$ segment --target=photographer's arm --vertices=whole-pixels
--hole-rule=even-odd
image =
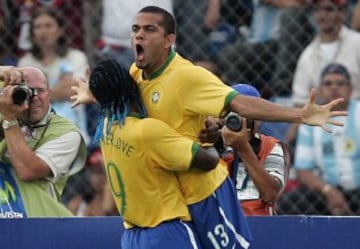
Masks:
[[[225,126],[222,130],[222,134],[224,142],[227,146],[231,146],[236,151],[243,162],[248,174],[253,181],[257,188],[260,194],[261,199],[266,202],[274,201],[281,187],[280,182],[274,177],[268,173],[260,162],[258,158],[249,142],[250,137],[247,128],[245,119],[243,119],[243,126],[240,132],[234,132],[230,130]]]
[[[44,161],[37,156],[35,152],[30,149],[26,142],[19,126],[14,126],[4,131],[6,143],[12,166],[13,166],[16,173],[20,180],[25,181],[32,181],[50,176],[51,174],[50,168],[48,166]]]

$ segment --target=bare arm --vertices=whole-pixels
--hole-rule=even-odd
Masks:
[[[342,98],[336,99],[325,105],[318,105],[315,103],[316,95],[316,91],[312,90],[308,101],[302,108],[288,107],[282,106],[260,98],[257,98],[240,95],[236,96],[230,103],[230,108],[244,117],[255,120],[276,121],[294,123],[301,123],[314,126],[319,126],[330,133],[330,129],[325,125],[330,124],[341,126],[344,124],[330,119],[331,117],[340,116],[347,116],[347,111],[331,111],[333,107],[344,101]]]
[[[265,202],[270,202],[274,201],[279,192],[281,188],[281,184],[278,179],[271,175],[265,169],[263,165],[258,158],[249,142],[250,138],[250,134],[248,130],[247,131],[246,119],[243,119],[242,125],[243,123],[242,129],[238,132],[234,132],[230,130],[225,126],[222,130],[222,134],[223,138],[225,144],[234,148],[243,162],[248,174],[254,183],[260,194],[261,199]]]
[[[206,170],[211,170],[215,168],[218,164],[220,159],[218,153],[214,147],[200,147],[200,148],[193,159],[193,160],[190,167],[192,168],[196,168]]]
[[[276,121],[289,122],[302,123],[301,113],[301,109],[281,106],[277,104],[273,103],[261,98],[258,98],[241,95],[237,95],[233,100],[230,105],[231,109],[235,111],[241,115],[239,116],[245,117],[249,119],[255,120]]]
[[[211,31],[215,29],[220,19],[220,15],[221,1],[219,0],[208,0],[208,4],[204,19],[204,23],[203,24],[205,29],[209,31]]]
[[[25,181],[32,181],[46,177],[51,175],[50,169],[46,163],[36,155],[36,153],[29,148],[25,141],[23,134],[18,126],[14,126],[9,129],[4,131],[7,147],[10,157],[13,166],[20,180]]]
[[[249,175],[253,181],[260,194],[260,198],[265,202],[273,202],[276,198],[278,194],[281,189],[281,183],[273,176],[268,173],[260,162],[256,155],[252,149],[249,143],[244,146],[235,148],[237,153],[242,160]]]

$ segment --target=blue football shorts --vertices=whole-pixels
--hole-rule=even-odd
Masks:
[[[235,249],[249,249],[252,238],[246,218],[243,213],[241,206],[237,198],[236,191],[229,177],[227,178],[212,195],[200,202],[190,205],[189,208],[194,226],[195,230],[198,235],[203,248],[210,249],[220,249],[224,248]]]
[[[164,222],[153,228],[144,228],[134,227],[129,229],[125,229],[121,239],[121,249],[189,249],[206,249],[201,247],[197,236],[194,232],[193,225],[189,222],[185,222],[177,219],[165,222]]]

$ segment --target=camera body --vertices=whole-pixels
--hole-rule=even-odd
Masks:
[[[225,126],[229,129],[236,132],[240,131],[242,127],[242,117],[238,114],[234,112],[230,112],[225,118]],[[252,120],[247,119],[247,129],[248,129],[252,131],[254,127],[254,121]]]
[[[21,83],[22,84],[17,85],[12,94],[12,99],[14,104],[20,105],[27,101],[33,96],[33,92],[31,88],[29,88],[25,82]]]

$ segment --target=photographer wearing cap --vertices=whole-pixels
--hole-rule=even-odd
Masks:
[[[228,148],[225,155],[234,151],[238,154],[234,155],[234,160],[226,160],[228,164],[230,173],[235,184],[238,198],[246,215],[274,215],[274,202],[281,191],[285,186],[288,173],[288,164],[290,159],[288,149],[285,144],[272,137],[266,136],[259,133],[260,122],[243,118],[234,113],[230,113],[225,120],[225,125],[222,130],[222,134],[224,145],[231,146],[233,150]],[[242,84],[237,84],[232,86],[235,90],[241,94],[254,97],[260,97],[259,93],[255,88],[250,85]]]
[[[4,85],[0,92],[0,113],[2,117],[1,125],[3,134],[3,138],[0,143],[0,190],[4,195],[4,199],[0,204],[0,216],[6,218],[14,218],[44,216],[68,216],[72,214],[60,203],[60,196],[69,176],[78,172],[84,165],[86,158],[86,147],[83,139],[75,125],[55,113],[52,109],[50,103],[50,91],[46,77],[42,71],[35,67],[0,67],[0,78]]]

